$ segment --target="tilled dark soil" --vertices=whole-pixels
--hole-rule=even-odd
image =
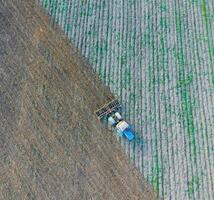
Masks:
[[[74,199],[78,200],[99,199],[131,200],[138,199],[155,199],[155,195],[134,167],[130,166],[125,155],[121,151],[116,139],[96,118],[94,111],[113,97],[109,89],[103,85],[74,47],[56,26],[54,31],[49,24],[49,18],[30,0],[0,0],[0,199]]]

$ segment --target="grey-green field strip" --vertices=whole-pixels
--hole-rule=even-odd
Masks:
[[[125,152],[154,188],[163,199],[188,199],[205,200],[214,199],[214,0],[107,0],[36,0],[47,10],[53,19],[53,23],[58,23],[67,35],[71,39],[102,79],[120,99],[124,107],[124,116],[133,125],[137,135],[135,141],[130,143],[124,139],[118,138]]]

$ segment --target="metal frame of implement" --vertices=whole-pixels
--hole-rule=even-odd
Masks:
[[[120,109],[121,107],[121,105],[118,100],[119,99],[115,99],[110,102],[106,104],[102,107],[96,111],[95,112],[95,113],[100,120],[106,116],[107,116],[113,112],[114,111],[116,111]]]

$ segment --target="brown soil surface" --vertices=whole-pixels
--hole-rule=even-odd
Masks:
[[[101,199],[129,200],[140,199],[155,199],[155,195],[133,166],[129,164],[126,157],[122,152],[115,138],[96,118],[94,111],[113,97],[108,88],[104,86],[88,66],[87,62],[82,58],[74,47],[56,26],[54,30],[49,24],[49,19],[39,8],[35,7],[32,0],[0,0],[0,199],[74,199],[78,200]]]

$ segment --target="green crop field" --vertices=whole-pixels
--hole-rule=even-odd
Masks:
[[[131,143],[122,139],[118,139],[129,157],[131,162],[135,164],[163,199],[213,199],[214,191],[214,57],[214,0],[119,0],[40,0],[41,5],[46,8],[50,15],[62,28],[66,34],[74,43],[88,60],[102,79],[120,99],[124,106],[124,115],[133,125],[137,133],[135,141]]]

